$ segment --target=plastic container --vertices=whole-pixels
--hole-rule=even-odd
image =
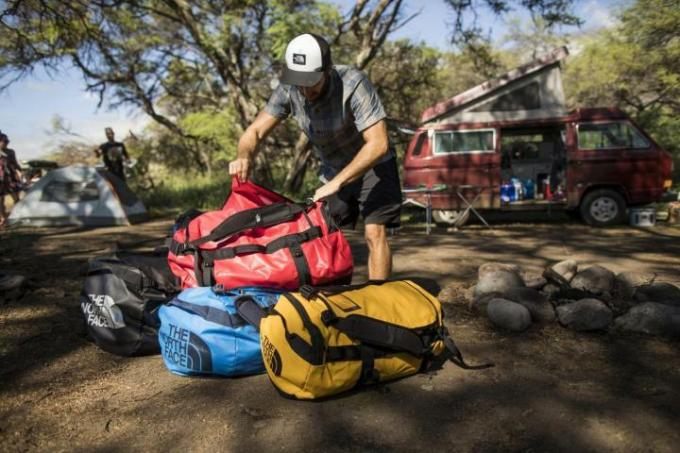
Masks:
[[[634,208],[630,210],[630,225],[633,226],[648,227],[655,226],[656,222],[656,210],[653,208]]]
[[[513,184],[505,183],[507,184],[502,184],[501,187],[500,193],[501,201],[504,202],[508,203],[509,202],[514,201],[516,195],[515,194],[515,189]]]
[[[517,178],[513,178],[512,177],[511,182],[514,187],[515,195],[514,199],[511,201],[519,201],[524,199],[524,195],[523,186],[521,180]]]
[[[533,180],[529,179],[522,181],[522,183],[523,191],[525,200],[526,199],[534,199],[535,197],[535,184]]]

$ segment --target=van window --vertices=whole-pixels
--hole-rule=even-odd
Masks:
[[[649,148],[650,144],[643,135],[630,124],[625,122],[612,122],[608,123],[585,123],[579,124],[578,131],[578,141],[580,149],[644,149]]]
[[[427,133],[424,133],[424,132],[419,135],[416,143],[413,150],[412,155],[414,156],[418,156],[422,153],[422,149],[425,142],[427,138]]]
[[[462,131],[439,131],[435,133],[435,154],[453,154],[484,152],[495,152],[495,129],[484,129],[486,130]]]

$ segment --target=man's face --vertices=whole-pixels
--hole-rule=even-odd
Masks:
[[[113,141],[114,137],[114,132],[112,130],[109,130],[105,131],[107,139],[110,141]]]
[[[304,97],[309,101],[313,101],[317,99],[322,93],[328,76],[325,72],[320,80],[317,84],[310,87],[299,87],[300,90]]]
[[[5,150],[7,148],[9,141],[7,140],[2,139],[1,141],[0,139],[0,149]]]

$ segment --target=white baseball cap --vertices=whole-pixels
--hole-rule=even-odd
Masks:
[[[320,81],[325,70],[331,66],[331,56],[330,49],[327,42],[321,37],[317,35],[308,33],[300,35],[291,40],[286,49],[285,56],[285,61],[286,65],[283,70],[281,78],[281,82],[285,84],[307,87],[315,85]]]

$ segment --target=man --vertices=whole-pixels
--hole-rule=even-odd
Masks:
[[[242,135],[238,145],[237,159],[231,162],[229,169],[231,175],[246,179],[258,146],[281,121],[292,115],[321,159],[320,179],[324,184],[316,190],[313,200],[327,199],[333,215],[341,227],[354,226],[360,213],[365,222],[365,238],[369,249],[368,272],[370,280],[386,280],[391,273],[392,259],[385,228],[398,226],[400,221],[401,192],[394,151],[390,148],[385,121],[386,114],[375,89],[363,73],[350,67],[332,65],[330,49],[324,38],[311,34],[301,34],[289,43],[285,53],[285,62],[280,85],[276,88],[264,109]]]
[[[124,144],[120,142],[116,142],[114,139],[115,136],[112,128],[108,127],[105,130],[107,141],[94,150],[97,157],[102,157],[106,168],[122,180],[125,181],[124,162],[130,159]]]
[[[15,205],[19,200],[19,193],[22,187],[21,181],[22,177],[21,169],[16,157],[15,150],[8,148],[9,143],[9,139],[7,135],[0,132],[0,227],[3,226],[8,215],[5,204],[6,195],[10,195]]]

